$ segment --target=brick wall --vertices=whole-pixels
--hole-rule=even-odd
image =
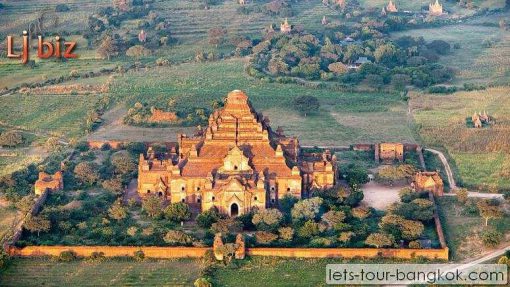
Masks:
[[[365,248],[247,248],[246,254],[252,256],[270,256],[300,258],[330,258],[341,257],[345,258],[364,257],[381,257],[409,259],[420,256],[431,259],[439,259],[448,260],[448,248],[438,249],[387,249]],[[21,248],[10,246],[8,249],[10,256],[18,256],[25,257],[50,255],[57,256],[64,251],[73,251],[79,256],[88,257],[94,252],[103,252],[106,257],[133,256],[136,251],[142,250],[146,257],[168,259],[168,258],[201,257],[212,248],[204,247],[150,247],[120,246],[116,247],[110,246],[29,246]]]
[[[283,257],[306,258],[331,258],[340,257],[345,258],[364,257],[371,258],[380,256],[390,258],[395,258],[410,259],[414,257],[424,257],[430,259],[439,259],[448,260],[448,248],[438,249],[399,249],[355,248],[247,248],[247,255],[254,256],[276,256]]]
[[[203,256],[209,248],[205,247],[148,247],[126,246],[29,246],[21,248],[10,246],[8,249],[9,254],[12,256],[28,257],[35,256],[59,256],[64,251],[72,251],[77,255],[83,257],[87,257],[96,252],[103,252],[106,257],[112,257],[133,256],[135,252],[140,250],[144,252],[145,256],[151,258],[161,258],[165,259],[172,258],[178,258],[193,257],[198,258]]]

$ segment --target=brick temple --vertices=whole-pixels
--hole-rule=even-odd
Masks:
[[[296,138],[284,136],[280,128],[274,133],[269,125],[269,120],[254,110],[245,93],[236,89],[227,95],[224,107],[215,111],[210,115],[207,127],[191,137],[182,134],[178,135],[177,146],[162,154],[156,154],[150,146],[146,156],[140,154],[138,180],[138,192],[141,196],[154,195],[163,197],[171,202],[183,202],[201,210],[207,210],[214,206],[222,213],[235,216],[248,212],[255,207],[261,209],[277,205],[279,200],[285,196],[300,198],[307,195],[310,189],[324,189],[334,186],[336,178],[336,157],[328,152],[314,158],[309,156],[305,158]]]

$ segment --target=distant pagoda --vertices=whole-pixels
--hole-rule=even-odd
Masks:
[[[396,6],[392,1],[393,0],[390,0],[387,6],[386,7],[386,12],[393,13],[399,12],[398,11],[398,10]]]
[[[432,4],[431,2],[429,5],[429,15],[432,16],[441,16],[443,13],[443,7],[439,2],[439,0],[436,0],[435,3]]]
[[[281,32],[286,34],[290,33],[292,28],[290,24],[289,25],[288,20],[286,17],[284,21],[280,26],[280,30]]]

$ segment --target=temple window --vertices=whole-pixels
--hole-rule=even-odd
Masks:
[[[287,191],[290,192],[291,190],[290,186],[289,188],[288,186]]]
[[[258,200],[257,196],[255,196],[254,199],[256,202]]]
[[[149,190],[147,190],[147,193],[150,194],[152,192]]]
[[[236,164],[234,167],[234,170],[238,170],[238,166]]]
[[[184,203],[185,201],[184,197],[183,199],[182,197],[181,202]]]
[[[212,196],[212,201],[215,201],[215,196]]]
[[[185,191],[185,186],[182,186],[181,189],[183,191]]]
[[[197,187],[196,190],[199,191],[202,189],[199,187]]]

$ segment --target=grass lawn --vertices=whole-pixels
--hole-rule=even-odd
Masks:
[[[272,127],[282,126],[288,135],[298,136],[303,145],[327,145],[336,146],[362,142],[399,141],[414,142],[414,136],[407,119],[406,111],[406,103],[401,100],[399,94],[373,93],[359,93],[341,92],[326,88],[318,89],[289,84],[271,83],[248,77],[244,72],[245,59],[232,59],[223,61],[206,63],[189,63],[168,67],[159,67],[145,71],[130,71],[121,77],[117,77],[112,85],[111,92],[118,101],[125,102],[129,108],[138,101],[152,105],[166,103],[173,97],[191,107],[203,107],[210,108],[211,101],[221,99],[231,90],[242,89],[248,94],[257,111],[262,112],[270,118]],[[311,95],[317,97],[321,104],[320,112],[306,117],[300,115],[292,108],[292,100],[299,95]]]
[[[483,183],[482,190],[492,186],[502,189],[510,188],[510,134],[510,99],[508,95],[510,88],[506,87],[499,87],[481,91],[465,92],[459,92],[449,95],[436,95],[417,93],[411,93],[411,106],[416,124],[421,138],[426,145],[439,148],[445,151],[451,159],[450,164],[459,178],[459,184],[472,188],[479,188]],[[496,124],[482,129],[476,129],[466,124],[466,118],[477,112],[485,110],[496,119]]]
[[[78,260],[70,262],[59,262],[42,258],[32,258],[28,259],[15,259],[0,275],[0,286],[142,286],[191,286],[196,278],[200,277],[198,262],[190,259],[148,261],[138,262],[128,259],[113,259],[100,262],[90,262],[83,260]]]

